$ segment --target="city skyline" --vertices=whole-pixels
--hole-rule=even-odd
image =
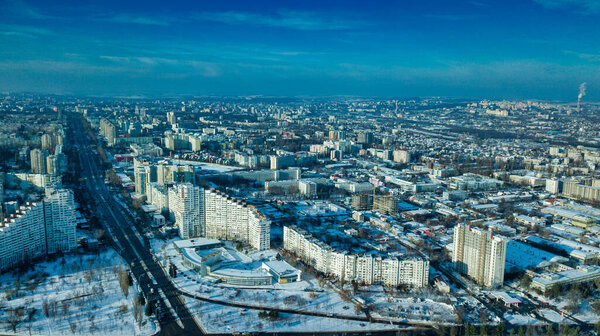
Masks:
[[[481,1],[463,1],[451,4],[441,1],[424,1],[381,2],[374,6],[359,2],[330,2],[326,4],[294,1],[283,3],[268,1],[253,3],[238,1],[225,3],[145,2],[93,2],[84,6],[70,0],[50,5],[41,1],[22,1],[0,0],[0,42],[4,47],[0,53],[0,91],[93,95],[140,96],[207,95],[301,95],[312,96],[345,95],[406,97],[413,96],[447,96],[475,98],[538,99],[576,101],[580,84],[586,82],[589,90],[582,102],[599,101],[600,53],[595,42],[600,40],[600,33],[594,28],[600,12],[600,6],[596,1],[582,0]]]

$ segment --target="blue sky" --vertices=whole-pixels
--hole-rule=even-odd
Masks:
[[[468,0],[324,1],[272,1],[250,0],[226,1],[152,1],[128,0],[82,1],[0,0],[0,90],[99,95],[136,95],[159,96],[182,94],[207,95],[353,95],[405,97],[414,96],[439,96],[576,100],[579,83],[588,82],[587,100],[600,100],[600,0]]]

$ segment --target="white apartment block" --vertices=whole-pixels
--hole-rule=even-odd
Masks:
[[[426,287],[429,280],[429,261],[419,257],[404,258],[390,257],[383,257],[379,255],[357,255],[344,251],[338,251],[334,250],[326,244],[313,237],[307,232],[294,226],[284,227],[283,247],[287,250],[294,253],[304,260],[307,264],[311,265],[318,271],[335,276],[346,281],[354,280],[367,284],[383,284],[388,286],[407,285],[413,287]]]
[[[45,174],[47,171],[47,158],[49,155],[48,151],[43,149],[36,149],[38,148],[30,150],[30,158],[31,172],[35,174]]]
[[[147,202],[156,206],[159,211],[168,210],[169,208],[169,202],[168,189],[166,186],[162,185],[157,182],[152,182],[148,184],[147,191]]]
[[[226,194],[211,188],[205,191],[206,223],[206,237],[216,239],[235,240],[247,243],[254,248],[258,250],[264,250],[270,248],[270,221],[257,211],[255,207],[247,204]]]
[[[57,189],[51,191],[44,201],[45,206],[47,253],[53,253],[61,251],[68,251],[77,247],[76,226],[76,217],[73,191],[69,189]]]
[[[202,236],[209,238],[238,241],[246,243],[258,250],[270,249],[270,221],[257,211],[255,207],[214,189],[206,189],[187,183],[182,183],[169,190],[168,204],[169,208],[174,214],[180,237],[186,239]]]
[[[21,173],[17,173],[13,175],[23,181],[31,183],[40,188],[45,188],[50,185],[55,185],[61,181],[61,176],[55,176],[47,174],[37,174]]]
[[[35,258],[40,257],[48,253],[53,253],[61,251],[69,251],[76,248],[76,221],[73,192],[67,189],[48,190],[48,196],[43,200],[35,202],[30,202],[19,208],[17,212],[4,219],[0,226],[0,270],[5,270],[19,265]]]
[[[100,122],[100,133],[105,137],[107,141],[109,146],[115,145],[117,136],[116,131],[116,126],[110,121],[108,119],[102,118]]]
[[[253,206],[249,206],[250,209],[248,222],[249,244],[253,247],[258,250],[265,250],[270,248],[270,221],[257,211]]]
[[[180,237],[186,239],[205,235],[204,198],[204,189],[189,183],[182,183],[169,190],[169,205],[170,209],[174,214]]]
[[[468,276],[477,282],[480,286],[495,287],[502,285],[504,278],[504,266],[505,262],[507,239],[495,235],[491,232],[480,230],[464,224],[459,224],[454,229],[454,247],[452,260],[459,272]]]
[[[18,211],[7,218],[3,221],[0,227],[0,271],[17,266],[32,259],[45,255],[46,251],[46,238],[44,222],[44,204],[41,202],[32,202],[20,207]]]

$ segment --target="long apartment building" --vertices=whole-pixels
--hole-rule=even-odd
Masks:
[[[205,189],[189,183],[181,183],[170,189],[168,203],[170,209],[174,214],[181,239],[187,239],[202,236],[217,239],[239,241],[248,244],[258,250],[270,249],[270,221],[265,217],[253,206],[214,189]]]
[[[460,274],[464,274],[476,281],[479,286],[496,287],[503,284],[507,241],[504,237],[496,236],[491,232],[473,228],[470,225],[460,224],[454,227],[454,243],[452,260]]]
[[[109,146],[115,145],[117,140],[117,129],[114,123],[109,120],[103,117],[100,121],[100,133],[105,137],[107,141]]]
[[[69,251],[76,248],[76,218],[72,191],[67,189],[58,189],[50,192],[45,199],[35,202],[30,202],[23,206],[15,213],[4,219],[0,225],[0,270],[6,270],[47,254],[62,251]]]
[[[584,201],[593,202],[600,202],[600,180],[585,181],[567,180],[563,182],[562,195],[567,197]]]
[[[414,287],[426,287],[429,280],[429,261],[420,257],[414,257],[402,258],[369,254],[363,255],[353,254],[346,251],[338,251],[333,249],[325,243],[315,238],[309,233],[295,226],[290,226],[283,229],[284,236],[283,241],[284,249],[294,253],[311,265],[318,271],[335,276],[346,281],[354,280],[367,284],[383,284],[389,286],[408,285]]]

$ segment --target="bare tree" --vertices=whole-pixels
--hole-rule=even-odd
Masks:
[[[42,307],[44,316],[47,317],[49,317],[50,310],[48,301],[46,300],[44,300]]]
[[[128,297],[129,291],[129,277],[126,271],[124,270],[119,269],[118,273],[119,283],[125,297]]]
[[[16,333],[16,332],[18,325],[22,323],[25,317],[25,314],[23,308],[19,307],[20,308],[15,308],[8,311],[8,315],[6,321],[9,325],[14,333]]]

